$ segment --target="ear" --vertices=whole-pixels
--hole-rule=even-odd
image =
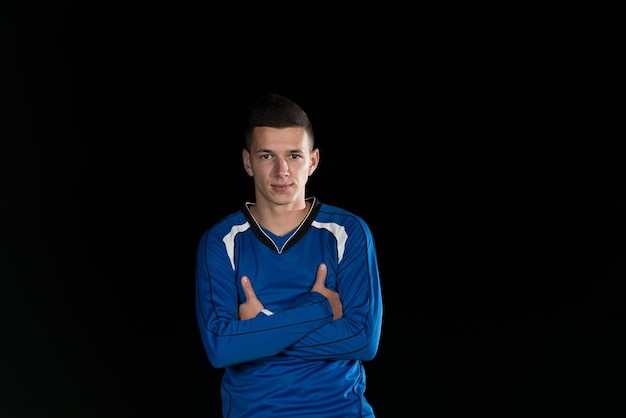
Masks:
[[[251,177],[253,176],[253,171],[251,165],[250,157],[251,157],[249,152],[245,147],[242,151],[242,160],[244,168],[247,174]]]
[[[311,160],[309,168],[309,172],[308,175],[311,176],[319,165],[320,157],[319,149],[315,147],[315,149],[311,151]]]

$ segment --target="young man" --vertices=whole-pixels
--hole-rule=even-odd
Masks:
[[[255,200],[244,204],[242,209],[224,218],[204,233],[199,243],[197,255],[197,290],[196,311],[202,339],[210,363],[217,368],[224,368],[221,391],[223,416],[231,418],[291,417],[330,418],[375,417],[373,409],[365,398],[366,378],[362,362],[372,360],[377,354],[382,324],[382,300],[376,251],[370,228],[361,218],[343,209],[321,203],[316,197],[306,197],[306,183],[318,166],[321,152],[314,145],[313,128],[307,115],[300,106],[283,96],[269,94],[256,101],[251,110],[242,153],[244,170],[254,179]]]

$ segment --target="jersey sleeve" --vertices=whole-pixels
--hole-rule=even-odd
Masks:
[[[299,306],[284,312],[278,312],[270,316],[260,312],[256,318],[245,320],[238,320],[238,309],[241,302],[238,297],[238,279],[222,241],[218,236],[209,230],[203,234],[197,249],[196,272],[196,313],[203,344],[211,365],[218,368],[244,363],[280,353],[287,347],[293,344],[307,334],[333,321],[332,309],[324,296],[317,292],[310,292]]]
[[[358,222],[348,233],[343,259],[336,267],[337,289],[343,305],[343,317],[307,334],[284,350],[285,354],[310,359],[342,359],[367,361],[373,359],[378,350],[382,324],[382,298],[376,250],[371,231],[362,219],[358,218]]]

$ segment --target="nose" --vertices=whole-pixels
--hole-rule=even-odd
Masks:
[[[287,161],[284,159],[277,159],[276,168],[276,177],[280,178],[284,178],[288,176],[289,176],[289,167]]]

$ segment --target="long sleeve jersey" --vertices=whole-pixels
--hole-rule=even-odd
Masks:
[[[363,219],[343,209],[325,204],[314,198],[308,198],[312,204],[306,218],[292,234],[282,239],[261,228],[248,209],[254,203],[246,202],[243,209],[224,218],[203,234],[198,245],[196,281],[197,289],[196,310],[202,341],[210,363],[217,368],[224,368],[221,391],[223,416],[231,418],[246,417],[322,417],[327,418],[374,417],[373,409],[364,397],[366,378],[362,362],[372,360],[377,352],[381,335],[383,307],[376,251],[371,231]],[[343,317],[334,321],[330,304],[321,293],[311,291],[320,262],[327,265],[326,287],[339,293],[343,308]],[[246,299],[240,282],[243,275],[248,276],[256,294],[266,310],[252,319],[238,320],[238,308]]]

